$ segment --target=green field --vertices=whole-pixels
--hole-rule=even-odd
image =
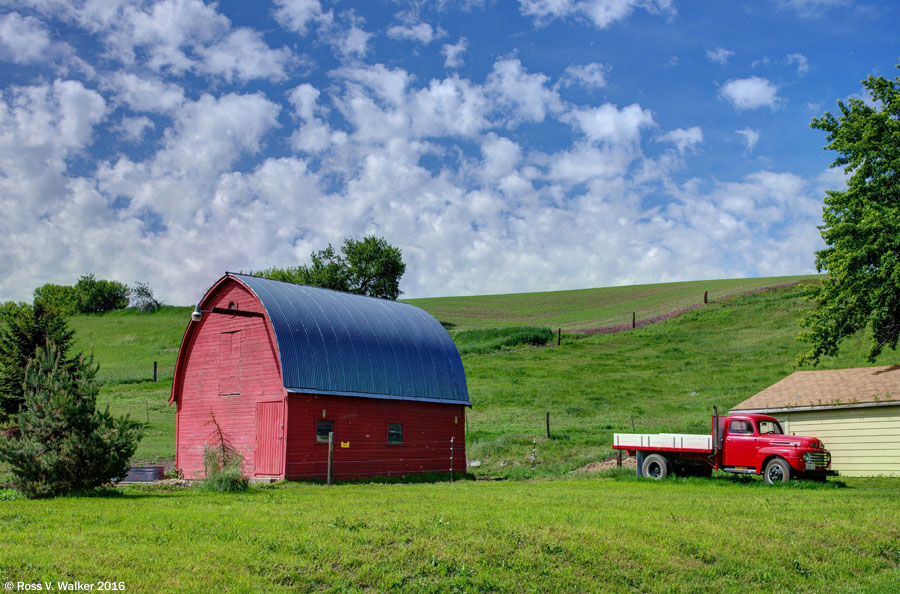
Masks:
[[[536,476],[559,476],[611,454],[612,433],[620,431],[706,432],[711,407],[715,404],[723,411],[792,372],[792,362],[804,346],[796,341],[798,315],[807,305],[798,286],[717,301],[672,320],[620,334],[586,336],[579,333],[563,333],[562,346],[526,347],[484,354],[467,354],[463,356],[473,408],[468,411],[467,457],[482,462],[473,472],[509,477],[530,476],[533,439],[538,437]],[[72,324],[78,331],[76,349],[88,349],[91,343],[101,368],[101,404],[109,404],[114,412],[150,422],[136,457],[147,462],[174,459],[175,409],[167,406],[177,346],[188,320],[190,308],[169,308],[149,316],[128,312],[76,317]],[[865,343],[858,339],[848,342],[840,357],[825,362],[824,367],[864,366]],[[451,330],[452,335],[469,336],[476,346],[497,332]],[[149,382],[153,360],[158,360],[161,382]],[[544,437],[545,412],[551,414],[551,440]],[[742,285],[720,290],[736,292]],[[893,352],[880,357],[889,363]],[[783,284],[784,279],[770,279],[770,283]]]
[[[848,479],[846,488],[801,483],[776,488],[730,478],[651,481],[599,477],[577,480],[336,485],[284,484],[235,495],[198,491],[160,492],[126,488],[117,496],[71,497],[45,501],[0,501],[0,523],[4,528],[0,559],[0,577],[5,581],[123,581],[127,592],[546,592],[895,592],[900,579],[900,481],[884,479]]]
[[[795,286],[713,302],[668,321],[618,334],[562,333],[562,344],[491,351],[524,323],[519,310],[494,318],[478,312],[456,326],[433,308],[461,345],[473,407],[467,417],[467,458],[481,462],[469,477],[492,479],[532,478],[531,452],[537,437],[536,480],[463,480],[414,484],[351,483],[327,487],[307,482],[253,487],[245,494],[215,494],[194,489],[126,487],[94,495],[30,502],[0,489],[0,581],[123,581],[128,591],[343,592],[894,592],[900,577],[900,480],[856,479],[766,487],[758,477],[719,476],[709,479],[636,480],[626,469],[597,475],[574,470],[610,455],[614,431],[705,432],[712,404],[723,411],[793,371],[792,362],[804,346],[796,341],[798,317],[808,306]],[[101,404],[148,423],[136,458],[149,461],[173,459],[175,407],[167,407],[174,360],[191,308],[168,308],[151,316],[127,312],[74,318],[78,350],[92,350],[101,366]],[[860,336],[843,345],[841,356],[825,362],[824,367],[864,366],[868,344]],[[637,287],[629,298],[627,289],[608,289],[621,295],[620,311],[635,311],[647,288]],[[678,306],[677,294],[663,291],[654,288],[656,314]],[[723,296],[753,289],[735,280],[716,285]],[[551,413],[551,439],[544,436],[545,412]],[[151,382],[152,361],[159,361],[159,381]],[[709,290],[709,284],[695,283],[689,291]],[[896,354],[890,351],[878,363],[890,363]]]
[[[705,291],[711,300],[775,285],[793,283],[818,278],[814,276],[760,278],[697,281],[563,291],[481,296],[411,299],[406,302],[426,310],[451,329],[489,328],[513,326],[544,326],[565,331],[599,327],[632,322],[632,313],[641,319],[702,303]]]

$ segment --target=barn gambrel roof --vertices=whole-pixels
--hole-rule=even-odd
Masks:
[[[260,300],[274,329],[281,365],[283,384],[287,391],[436,402],[470,405],[464,371],[458,350],[447,332],[437,320],[425,311],[408,304],[266,279],[247,275],[228,273],[225,278],[232,277],[247,287]]]

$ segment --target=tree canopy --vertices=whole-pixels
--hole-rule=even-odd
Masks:
[[[800,338],[810,343],[812,347],[800,357],[800,362],[817,364],[823,356],[835,356],[842,339],[866,328],[872,341],[868,360],[873,361],[885,348],[896,349],[900,332],[900,78],[891,79],[870,76],[862,83],[870,96],[869,100],[855,98],[838,102],[839,114],[825,113],[823,117],[812,119],[811,128],[826,131],[828,143],[824,148],[838,153],[831,167],[843,167],[848,178],[846,191],[831,190],[826,193],[821,234],[827,247],[815,254],[818,271],[827,273],[821,284],[810,287],[808,295],[815,303],[814,309],[802,318]]]
[[[73,339],[73,332],[68,326],[64,315],[57,310],[39,302],[34,306],[22,304],[0,324],[0,423],[17,412],[24,401],[24,382],[25,370],[30,359],[34,357],[37,350],[46,346],[49,340],[54,344],[60,359],[60,364],[65,366],[74,364],[65,357]]]
[[[126,418],[115,418],[108,411],[96,410],[96,400],[99,390],[95,380],[97,369],[90,358],[84,359],[79,355],[70,362],[49,340],[43,348],[38,349],[24,371],[24,406],[16,418],[18,429],[17,435],[0,438],[0,460],[8,464],[12,472],[14,486],[30,498],[47,497],[99,486],[126,473],[143,431],[141,424]]]
[[[369,236],[359,240],[346,238],[339,255],[330,243],[325,249],[311,253],[311,264],[285,268],[274,267],[250,274],[271,279],[394,300],[398,299],[402,292],[399,288],[399,282],[406,269],[401,250],[389,244],[385,239]]]

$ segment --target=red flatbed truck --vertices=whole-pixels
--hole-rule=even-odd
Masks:
[[[760,414],[737,414],[720,417],[714,407],[711,435],[667,434],[614,434],[613,448],[637,457],[637,475],[661,480],[670,474],[682,476],[710,476],[713,469],[740,474],[761,474],[767,483],[780,483],[796,478],[824,481],[826,477],[838,474],[830,469],[831,456],[819,439],[812,437],[784,435],[781,425],[774,417]]]

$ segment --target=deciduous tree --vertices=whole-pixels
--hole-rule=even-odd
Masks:
[[[866,328],[871,338],[869,361],[874,360],[885,348],[896,349],[900,332],[900,80],[870,76],[862,82],[870,98],[838,101],[839,115],[825,113],[823,117],[812,119],[811,127],[826,131],[829,144],[824,148],[838,153],[831,167],[843,167],[848,178],[846,191],[831,190],[826,193],[821,235],[827,247],[815,254],[818,271],[827,273],[821,284],[812,286],[807,294],[815,303],[814,309],[801,319],[801,338],[812,345],[799,361],[817,364],[822,357],[835,355],[842,339]]]

